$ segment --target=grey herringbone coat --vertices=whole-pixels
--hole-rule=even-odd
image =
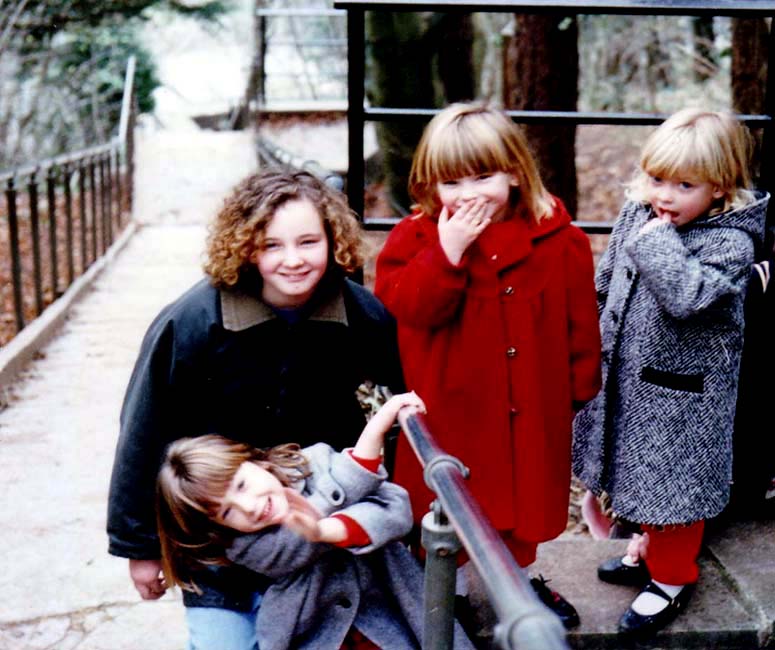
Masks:
[[[769,195],[757,194],[755,201],[745,207],[709,217],[701,217],[680,228],[664,223],[645,233],[639,231],[653,214],[649,206],[629,201],[624,205],[596,274],[603,352],[603,386],[597,397],[578,414],[574,424],[573,471],[594,493],[608,492],[615,513],[633,522],[653,524],[687,523],[716,516],[728,502],[732,467],[732,433],[743,332],[743,301],[755,244],[762,239]]]

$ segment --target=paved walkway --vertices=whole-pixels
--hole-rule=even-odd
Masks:
[[[250,134],[188,131],[151,133],[138,139],[136,215],[139,227],[72,310],[59,334],[26,369],[4,396],[7,405],[0,413],[0,491],[4,496],[4,506],[0,512],[0,546],[5,552],[0,586],[0,650],[170,650],[184,648],[183,607],[170,594],[158,602],[142,603],[128,579],[127,562],[106,554],[105,502],[117,432],[121,399],[145,329],[159,309],[201,277],[200,264],[205,232],[203,225],[231,186],[255,167]]]

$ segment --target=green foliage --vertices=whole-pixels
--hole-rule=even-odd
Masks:
[[[228,10],[228,0],[204,0],[194,3],[177,0],[104,0],[97,2],[93,0],[45,0],[41,2],[29,2],[14,24],[17,39],[22,39],[29,46],[46,42],[62,31],[102,27],[110,23],[115,23],[143,17],[144,12],[153,7],[186,16],[206,20],[215,20]]]
[[[71,40],[60,56],[56,57],[49,69],[48,83],[61,86],[73,86],[74,81],[78,86],[71,89],[83,96],[98,97],[100,105],[106,107],[108,124],[118,124],[124,87],[126,64],[130,56],[136,56],[135,89],[140,112],[152,111],[154,107],[153,90],[160,85],[155,65],[149,52],[137,41],[133,29],[125,24],[92,28],[77,28],[70,36]]]
[[[229,9],[229,0],[105,0],[97,2],[93,0],[0,0],[0,140],[5,144],[0,150],[0,169],[105,142],[116,130],[119,121],[127,61],[132,54],[136,57],[135,88],[140,112],[154,110],[153,90],[160,84],[152,57],[139,41],[138,29],[150,9],[161,10],[203,21],[215,21]]]

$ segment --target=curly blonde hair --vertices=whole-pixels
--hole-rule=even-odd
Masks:
[[[245,271],[256,267],[251,258],[262,245],[265,231],[277,209],[289,201],[308,200],[320,214],[329,244],[329,271],[334,264],[346,274],[351,274],[363,265],[364,258],[362,232],[360,225],[342,193],[330,187],[308,172],[279,169],[268,169],[243,179],[227,198],[210,226],[207,244],[207,259],[203,267],[216,287],[231,287],[236,285]]]
[[[483,173],[504,172],[517,178],[519,200],[523,201],[535,220],[539,221],[553,213],[554,200],[543,184],[535,162],[521,129],[502,111],[479,102],[452,104],[437,114],[426,126],[413,159],[409,180],[409,194],[417,202],[413,207],[428,215],[436,214],[441,207],[436,183]]]
[[[225,556],[225,550],[238,533],[214,522],[220,501],[229,488],[235,474],[244,462],[253,462],[272,474],[286,487],[310,474],[308,462],[298,444],[284,444],[264,450],[214,434],[210,434],[192,438],[182,438],[169,445],[156,482],[157,522],[162,554],[162,568],[169,586],[177,585],[189,591],[200,592],[190,574],[208,565],[224,565],[229,563]]]

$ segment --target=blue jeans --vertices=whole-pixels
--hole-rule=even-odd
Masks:
[[[252,611],[246,612],[241,612],[225,609],[206,607],[186,607],[186,617],[189,633],[189,641],[186,650],[258,650],[256,635],[256,620],[261,598],[261,594],[256,593]]]

